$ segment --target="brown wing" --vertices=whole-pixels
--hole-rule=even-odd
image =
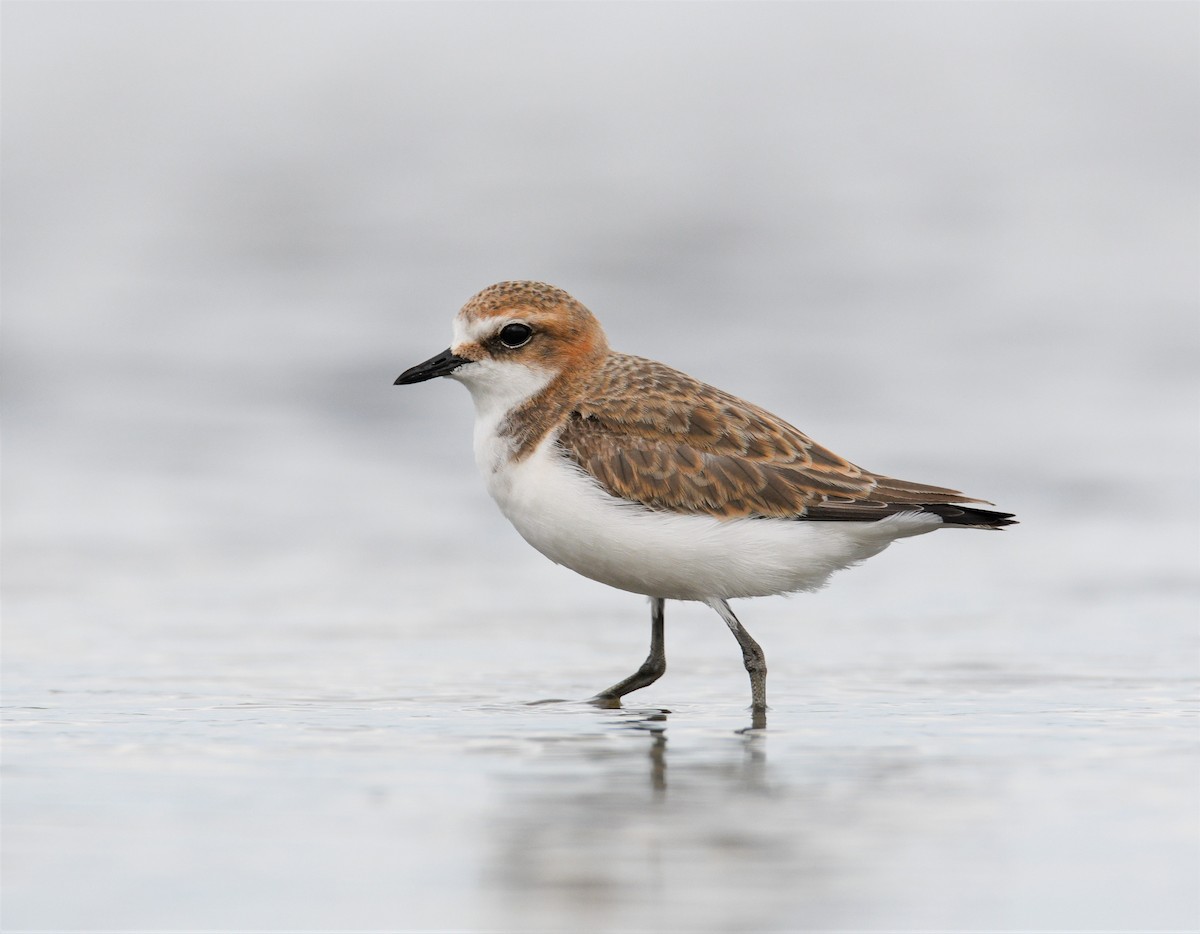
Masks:
[[[575,407],[557,440],[562,451],[613,495],[661,510],[705,513],[724,518],[759,516],[832,520],[870,520],[929,505],[978,502],[953,490],[896,480],[869,473],[813,442],[796,428],[763,410],[657,362],[614,353],[590,383],[587,400]],[[977,511],[930,509],[935,512],[968,513]]]

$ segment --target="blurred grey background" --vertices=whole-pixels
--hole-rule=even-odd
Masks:
[[[523,545],[486,498],[471,458],[469,397],[457,385],[391,386],[405,368],[447,346],[453,312],[477,290],[501,278],[545,279],[572,292],[598,315],[617,349],[655,357],[771,408],[835,450],[878,472],[951,486],[994,500],[1024,524],[999,536],[957,533],[904,544],[815,597],[756,602],[742,614],[772,659],[776,704],[894,673],[1019,694],[1032,670],[1050,679],[1020,708],[1050,733],[1078,737],[1066,711],[1104,709],[1096,741],[1119,760],[1137,735],[1172,767],[1153,781],[1135,768],[1097,792],[1122,831],[1077,812],[1064,849],[1046,848],[1045,821],[1030,817],[1011,866],[1027,866],[1021,885],[996,883],[994,840],[976,825],[968,849],[982,864],[931,849],[928,874],[875,886],[828,855],[881,853],[880,841],[828,828],[825,874],[860,893],[858,908],[822,887],[766,900],[761,924],[1186,927],[1196,921],[1194,869],[1198,399],[1198,7],[1193,3],[6,3],[3,5],[3,655],[11,726],[7,922],[15,926],[745,925],[735,896],[684,909],[698,890],[720,894],[727,852],[692,854],[712,875],[658,888],[661,914],[624,916],[619,906],[642,905],[620,879],[561,902],[541,896],[575,890],[538,876],[463,869],[499,850],[450,819],[431,828],[399,816],[344,836],[292,820],[320,812],[323,790],[268,802],[211,796],[221,773],[232,788],[283,789],[314,768],[271,745],[270,736],[309,737],[332,707],[351,719],[328,728],[386,730],[392,753],[411,764],[382,774],[393,798],[453,810],[465,799],[493,801],[490,765],[463,765],[470,743],[519,743],[529,712],[482,726],[471,716],[542,696],[581,696],[631,669],[644,651],[644,605],[554,568]],[[678,608],[674,648],[686,659],[654,692],[675,711],[684,700],[724,698],[736,710],[745,688],[728,635],[696,608]],[[1076,795],[1043,773],[994,827],[1017,815],[1070,814]],[[446,860],[404,886],[396,838],[435,836]],[[358,747],[316,750],[332,783],[363,781]],[[566,847],[579,859],[629,858],[621,842]],[[276,713],[210,721],[195,712],[260,703]],[[1046,712],[1059,675],[1083,693]],[[70,904],[60,898],[63,877],[88,880]],[[1130,883],[1130,853],[1159,855]],[[262,833],[242,839],[246,814],[258,814]],[[966,773],[966,787],[987,787],[987,768]],[[483,774],[468,794],[449,775]]]

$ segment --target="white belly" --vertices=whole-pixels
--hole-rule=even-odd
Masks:
[[[926,514],[901,514],[876,522],[812,522],[778,519],[719,520],[713,517],[653,511],[609,496],[589,476],[562,457],[548,440],[518,465],[502,461],[484,432],[477,434],[477,458],[493,498],[524,539],[545,556],[589,578],[626,591],[669,599],[696,600],[760,596],[818,589],[836,571],[875,555],[896,539],[932,530],[942,523],[938,517]]]

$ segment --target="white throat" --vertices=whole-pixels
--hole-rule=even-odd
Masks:
[[[512,453],[511,441],[499,433],[503,423],[512,410],[527,401],[547,386],[556,375],[551,371],[522,364],[500,362],[489,358],[460,366],[448,376],[463,383],[470,391],[475,407],[474,448],[478,467],[490,485],[492,476],[506,465]]]

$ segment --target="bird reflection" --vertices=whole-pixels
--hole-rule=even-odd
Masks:
[[[587,927],[606,927],[628,916],[637,926],[658,927],[661,894],[682,884],[704,903],[715,880],[743,879],[752,890],[765,884],[771,892],[795,885],[781,868],[796,863],[791,851],[803,843],[793,832],[762,818],[761,810],[778,800],[780,790],[770,784],[765,735],[757,717],[742,731],[713,734],[690,723],[673,739],[670,710],[651,707],[603,707],[595,710],[603,731],[582,739],[577,723],[570,736],[541,736],[544,752],[511,778],[500,818],[493,826],[497,855],[491,862],[490,885],[517,926],[554,927],[561,918],[588,915]]]
[[[610,710],[627,710],[636,715],[649,712],[641,708],[624,708],[620,698],[601,694],[589,699],[588,703],[601,709]],[[737,731],[739,733],[746,733],[757,730],[765,730],[767,726],[767,709],[751,708],[751,724]],[[664,709],[653,712],[663,715],[663,720],[670,711]],[[551,701],[539,702],[542,703],[550,703]]]
[[[619,718],[615,721],[621,728],[646,732],[649,736],[650,741],[648,749],[650,786],[657,796],[665,795],[667,788],[667,768],[666,757],[667,739],[666,726],[670,711],[663,709],[637,709],[621,711],[628,716]]]
[[[586,702],[604,711],[611,711],[614,715],[608,721],[618,729],[640,731],[649,734],[650,742],[647,750],[650,763],[649,776],[651,788],[657,793],[665,793],[667,788],[667,725],[671,710],[663,708],[623,707],[620,698],[595,697]],[[748,763],[753,762],[760,775],[766,761],[763,731],[767,725],[766,710],[752,709],[750,724],[735,731],[743,740]]]

